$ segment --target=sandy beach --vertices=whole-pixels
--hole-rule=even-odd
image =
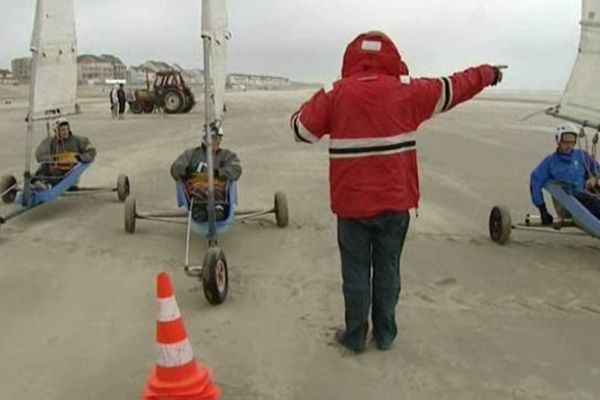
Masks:
[[[140,399],[145,380],[155,361],[156,273],[169,271],[197,361],[211,369],[214,381],[223,391],[222,399],[326,399],[595,400],[600,398],[600,240],[585,236],[514,232],[505,247],[493,243],[488,237],[488,217],[491,207],[500,203],[510,208],[514,222],[535,211],[529,201],[528,175],[542,157],[553,150],[555,120],[541,115],[522,123],[523,117],[550,106],[552,98],[515,94],[486,95],[424,124],[417,135],[422,195],[418,216],[413,212],[401,267],[403,287],[398,309],[399,337],[394,349],[381,353],[371,344],[363,355],[348,355],[333,344],[333,331],[343,323],[343,302],[334,217],[329,210],[327,139],[314,146],[295,144],[287,126],[290,114],[312,94],[310,91],[255,91],[228,93],[224,146],[237,151],[244,168],[238,187],[240,209],[271,208],[275,191],[283,190],[288,196],[290,226],[278,229],[272,216],[257,221],[237,224],[219,241],[230,265],[230,294],[225,304],[215,307],[205,302],[201,282],[184,275],[185,227],[139,220],[134,236],[123,231],[123,206],[114,194],[65,198],[16,218],[0,228],[0,399]],[[98,158],[80,185],[113,186],[120,172],[129,175],[139,210],[167,210],[176,208],[174,184],[168,166],[185,149],[197,144],[204,119],[202,101],[187,115],[127,115],[124,121],[111,121],[107,96],[80,90],[82,113],[71,119],[74,133],[88,136],[98,149]],[[24,165],[26,94],[25,87],[0,87],[0,174],[21,174]],[[192,242],[192,258],[200,263],[208,245],[198,236]],[[33,142],[37,145],[45,135],[45,126],[39,125]]]

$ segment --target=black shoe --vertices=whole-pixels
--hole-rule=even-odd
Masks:
[[[225,218],[225,210],[223,206],[221,205],[216,205],[215,208],[215,215],[216,221],[223,221]]]
[[[192,219],[196,222],[200,222],[202,223],[208,221],[208,213],[205,204],[194,204],[192,208]]]
[[[359,350],[351,347],[345,343],[345,333],[346,333],[344,329],[338,329],[335,333],[335,341],[346,349],[356,354],[360,354],[363,350],[361,349]]]
[[[36,191],[40,192],[49,190],[51,187],[50,185],[40,180],[37,180],[31,183],[31,188],[35,191]]]
[[[392,349],[393,345],[393,343],[376,343],[376,348],[381,351],[387,351]]]

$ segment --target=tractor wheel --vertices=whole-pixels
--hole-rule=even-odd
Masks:
[[[17,194],[17,189],[16,187],[17,181],[15,177],[11,175],[6,175],[1,178],[0,183],[0,190],[2,201],[7,204],[15,201]]]
[[[184,113],[191,111],[195,104],[195,100],[194,95],[190,93],[190,94],[185,96],[186,104],[184,108],[183,108],[181,112]]]
[[[136,102],[132,102],[129,104],[131,112],[135,114],[139,114],[142,113],[143,109],[142,105],[140,103]]]
[[[164,94],[164,100],[165,112],[170,114],[177,113],[181,112],[185,104],[184,99],[181,93],[174,89],[167,89]]]
[[[506,243],[509,239],[512,227],[511,222],[511,218],[509,210],[505,207],[501,206],[494,206],[490,212],[489,223],[489,233],[492,240],[498,244],[502,244]]]
[[[277,225],[282,228],[287,226],[289,221],[288,213],[287,200],[286,196],[284,192],[279,191],[275,193],[274,202],[274,206],[276,221]]]
[[[228,272],[227,263],[224,252],[217,247],[210,247],[204,257],[202,268],[202,280],[205,297],[210,304],[215,305],[223,303],[227,297],[228,291]]]

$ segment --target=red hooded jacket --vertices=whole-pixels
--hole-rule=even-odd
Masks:
[[[347,46],[344,56],[342,70],[342,79],[334,83],[332,88],[320,90],[292,116],[290,123],[297,142],[315,143],[326,135],[330,135],[330,191],[332,212],[343,218],[370,218],[389,211],[403,211],[418,207],[419,191],[416,146],[416,131],[420,124],[438,113],[446,111],[471,98],[487,86],[495,83],[498,78],[495,67],[487,65],[471,68],[451,76],[437,79],[411,79],[408,75],[408,70],[393,42],[386,36],[377,32],[360,35]]]

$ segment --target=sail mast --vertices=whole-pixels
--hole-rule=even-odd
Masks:
[[[224,115],[224,102],[226,69],[227,43],[229,39],[226,5],[226,0],[202,0],[202,10],[201,23],[204,57],[204,82],[205,114],[204,135],[206,146],[208,173],[208,204],[209,242],[213,242],[216,237],[215,211],[214,204],[214,162],[212,148],[212,134],[222,131],[222,122]]]

